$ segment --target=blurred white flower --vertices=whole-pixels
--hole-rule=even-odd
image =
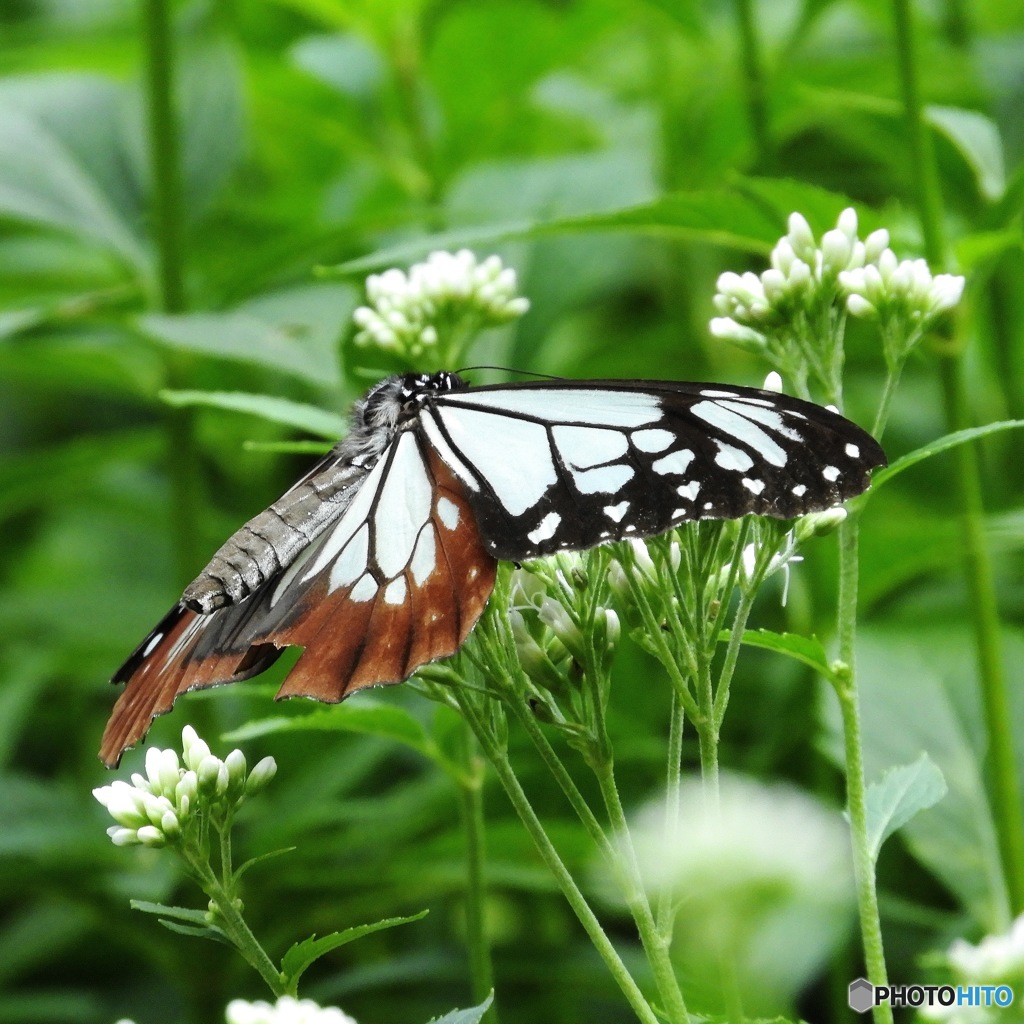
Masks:
[[[263,1001],[249,1002],[241,999],[233,1000],[226,1009],[226,1024],[356,1024],[355,1020],[336,1007],[322,1007],[310,999],[298,1000],[290,996],[281,996],[274,1005]]]
[[[954,940],[947,953],[947,958],[954,971],[966,981],[975,982],[995,982],[1024,977],[1024,915],[1020,915],[1013,923],[1009,931],[1003,934],[985,936],[976,947],[961,939]]]
[[[762,1016],[779,1010],[829,956],[830,950],[844,938],[854,901],[848,838],[839,811],[827,809],[794,787],[761,783],[728,775],[722,777],[718,800],[699,780],[688,781],[682,787],[677,813],[666,819],[664,799],[645,808],[630,827],[644,886],[650,897],[668,896],[682,909],[674,949],[687,977],[703,979],[714,990],[724,956],[733,960],[746,1007]]]
[[[529,309],[529,301],[517,295],[517,281],[514,269],[504,267],[499,257],[492,255],[480,263],[471,251],[463,249],[456,253],[435,250],[424,262],[413,265],[407,274],[396,268],[369,277],[365,286],[370,305],[357,307],[352,317],[359,330],[355,337],[355,343],[400,351],[413,359],[438,346],[443,331],[452,332],[464,327],[480,328],[498,325],[517,318]]]

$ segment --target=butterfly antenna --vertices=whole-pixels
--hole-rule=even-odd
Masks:
[[[469,372],[480,370],[491,370],[513,375],[526,376],[541,379],[557,381],[565,379],[559,376],[508,367],[491,365],[476,365],[460,368],[454,372],[460,375]]]

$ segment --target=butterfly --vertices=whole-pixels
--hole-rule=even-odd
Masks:
[[[867,489],[871,469],[887,464],[885,454],[871,435],[830,409],[770,391],[728,385],[637,380],[556,380],[474,387],[453,372],[389,376],[353,406],[349,434],[284,495],[234,534],[115,674],[112,682],[125,684],[105,731],[99,756],[112,765],[184,691],[250,678],[268,668],[289,645],[305,649],[277,694],[336,702],[367,686],[403,681],[421,665],[457,652],[478,620],[493,589],[497,560],[523,561],[561,550],[578,550],[624,538],[653,536],[689,520],[736,518],[751,514],[787,519],[839,504]]]

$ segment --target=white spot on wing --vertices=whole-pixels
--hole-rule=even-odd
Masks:
[[[376,582],[368,573],[361,577],[350,592],[349,597],[352,601],[359,603],[371,600],[376,595],[378,588]]]
[[[845,451],[848,456],[853,459],[858,459],[860,456],[860,450],[858,446],[849,442],[845,447]]]
[[[641,451],[648,453],[655,453],[663,451],[670,447],[675,439],[675,435],[670,431],[659,428],[653,428],[634,431],[630,437],[634,445]]]
[[[735,392],[712,389],[703,389],[700,393],[703,397],[710,398],[733,398],[737,397]]]
[[[438,427],[430,410],[424,410],[420,417],[420,423],[432,446],[448,467],[474,492],[478,492],[480,488],[477,480],[458,456],[454,453]]]
[[[797,496],[801,497],[805,494],[807,489],[805,485],[800,484],[792,487],[792,493]]]
[[[557,479],[545,429],[539,424],[489,412],[448,407],[439,405],[441,421],[451,435],[454,444],[494,491],[499,501],[512,516],[518,516],[536,505]],[[460,401],[470,397],[465,393],[459,392]]]
[[[652,465],[653,470],[662,475],[684,475],[695,456],[691,449],[682,449],[671,453],[655,461]]]
[[[429,527],[422,531],[416,545],[410,565],[410,569],[416,586],[422,586],[433,572],[436,565],[436,544],[434,530]]]
[[[340,587],[347,586],[356,581],[367,569],[369,541],[369,524],[363,524],[346,546],[344,550],[332,568],[327,591],[331,593]]]
[[[753,466],[753,459],[744,451],[724,442],[715,440],[720,452],[715,457],[716,464],[723,469],[745,472]]]
[[[575,468],[585,469],[613,461],[627,453],[628,445],[624,434],[615,430],[586,427],[560,425],[553,428],[552,435],[563,460]]]
[[[433,494],[431,484],[414,435],[406,431],[395,443],[395,454],[381,488],[379,500],[373,516],[374,534],[374,555],[381,572],[389,579],[395,577],[405,569],[411,559],[417,537],[430,516]]]
[[[765,484],[763,480],[744,477],[741,482],[746,488],[756,495],[760,494],[764,490]]]
[[[573,480],[579,491],[584,494],[604,493],[613,494],[619,490],[636,475],[631,467],[619,464],[615,464],[578,472],[573,472]]]
[[[407,592],[407,586],[404,576],[399,576],[388,584],[384,592],[384,600],[386,604],[397,605],[402,604],[405,600]]]
[[[756,407],[768,403],[757,402],[755,407],[756,400],[744,399],[735,401],[721,401],[719,405],[764,425],[780,435],[794,441],[799,442],[803,440],[802,435],[793,429],[786,426],[781,412],[777,409],[767,409]]]
[[[692,501],[696,498],[701,486],[699,481],[694,480],[689,483],[676,488],[678,494],[682,497]]]
[[[691,412],[696,416],[758,452],[770,464],[781,467],[785,465],[787,460],[786,452],[762,429],[748,418],[729,408],[724,403],[712,402],[700,402],[691,407]],[[766,414],[766,410],[758,410],[758,414]],[[730,403],[735,407],[736,403]]]
[[[561,521],[561,516],[555,512],[549,512],[543,519],[537,528],[527,534],[528,538],[535,544],[552,537]]]
[[[164,637],[164,633],[160,632],[155,632],[150,639],[142,653],[142,657],[146,657],[151,653]]]
[[[661,418],[661,405],[657,397],[646,392],[612,389],[603,390],[584,388],[527,388],[461,390],[436,399],[446,426],[455,406],[470,405],[480,409],[530,416],[547,423],[586,424],[598,426],[635,428],[650,424]]]
[[[604,513],[615,522],[620,522],[629,508],[629,501],[623,501],[614,506],[610,505],[603,508]]]
[[[458,525],[460,514],[458,506],[447,497],[441,496],[437,503],[437,514],[446,528],[451,531],[454,531]]]
[[[391,463],[391,449],[388,449],[362,484],[352,501],[339,520],[326,535],[316,553],[313,563],[303,577],[304,583],[320,572],[340,553],[356,531],[369,517],[373,501],[380,487],[386,470]],[[294,563],[275,593],[274,602],[294,577],[291,570],[297,568]]]
[[[830,482],[834,482],[838,479],[840,472],[838,468],[833,466],[826,466],[822,471],[823,477]]]

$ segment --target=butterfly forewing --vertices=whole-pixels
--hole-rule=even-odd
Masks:
[[[583,549],[608,540],[655,535],[687,520],[737,517],[750,514],[787,518],[834,506],[867,488],[870,469],[886,461],[878,444],[856,425],[827,409],[759,389],[650,381],[531,384],[528,388],[484,388],[439,395],[422,414],[425,434],[465,481],[488,549],[498,558],[519,560],[563,549]]]

